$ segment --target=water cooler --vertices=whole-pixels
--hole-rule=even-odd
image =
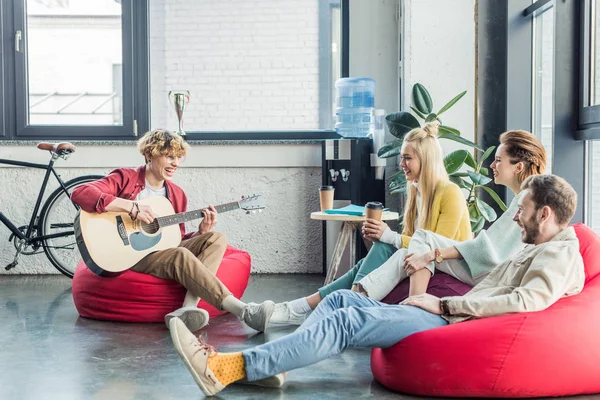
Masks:
[[[379,201],[385,204],[385,182],[377,171],[380,167],[373,166],[376,162],[373,156],[373,141],[369,138],[346,139],[324,140],[322,147],[322,185],[330,185],[335,188],[334,197],[334,208],[339,208],[349,204],[364,205],[370,201]],[[341,222],[328,221],[323,223],[323,272],[328,267],[337,238],[341,228]],[[353,267],[349,263],[349,248],[347,247],[338,272],[338,276],[343,274]],[[367,249],[361,239],[356,241],[356,261],[366,256]]]

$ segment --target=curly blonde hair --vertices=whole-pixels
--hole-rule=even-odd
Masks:
[[[145,133],[143,137],[139,139],[137,145],[139,152],[143,155],[146,162],[148,162],[150,158],[167,155],[185,156],[190,147],[183,139],[181,136],[171,131],[164,129],[155,129]]]

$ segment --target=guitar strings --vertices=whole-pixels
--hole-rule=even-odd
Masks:
[[[150,223],[142,223],[143,228],[144,227],[148,227],[154,230],[158,230],[160,226],[159,219],[165,217],[157,217]],[[204,210],[203,208],[202,210],[192,211],[186,212],[182,214],[195,213]],[[228,203],[232,205],[233,205],[238,203],[236,202],[232,202],[234,203]],[[226,211],[227,207],[223,207]]]

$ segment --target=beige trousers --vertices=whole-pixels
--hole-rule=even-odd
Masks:
[[[216,232],[209,232],[180,242],[179,247],[155,252],[146,256],[130,269],[131,270],[152,275],[159,278],[175,280],[184,286],[192,294],[205,300],[214,307],[220,309],[223,299],[232,294],[215,275],[221,262],[227,246],[227,240],[224,234]]]

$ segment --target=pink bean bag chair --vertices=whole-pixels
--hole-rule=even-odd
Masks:
[[[563,396],[595,393],[600,392],[600,277],[600,237],[583,224],[575,224],[575,229],[580,242],[580,249],[586,269],[586,282],[583,290],[580,294],[562,299],[548,309],[538,312],[514,314],[464,322],[413,334],[388,349],[373,349],[371,356],[371,367],[375,379],[392,390],[421,396],[466,397],[532,397]]]
[[[100,320],[128,322],[164,322],[164,315],[181,307],[185,297],[186,289],[175,281],[162,279],[146,274],[136,272],[129,270],[116,277],[101,277],[96,275],[81,261],[77,267],[72,281],[72,292],[75,305],[80,316]],[[251,258],[247,252],[228,246],[216,275],[236,298],[241,298],[248,284],[251,267]],[[208,311],[211,318],[225,314],[226,312],[218,310],[202,299],[197,306]]]

